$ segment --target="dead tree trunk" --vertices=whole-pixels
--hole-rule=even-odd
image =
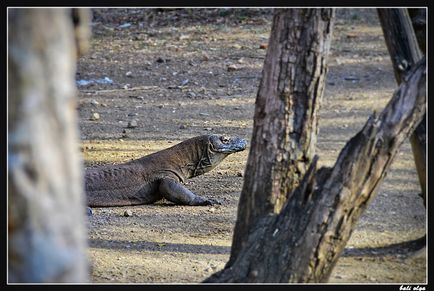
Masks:
[[[349,141],[341,152],[333,168],[321,168],[316,170],[316,157],[309,168],[300,185],[296,188],[279,214],[269,214],[258,219],[247,235],[246,242],[231,265],[209,277],[205,282],[323,282],[327,281],[359,218],[375,195],[402,143],[406,140],[423,117],[426,110],[426,61],[424,57],[420,62],[413,67],[380,115],[371,116],[362,130]]]
[[[245,247],[247,235],[256,225],[257,220],[271,213],[279,213],[288,198],[287,196],[299,183],[313,159],[318,130],[318,114],[324,89],[325,76],[327,71],[327,59],[331,38],[333,9],[278,9],[274,15],[271,34],[260,85],[257,93],[253,136],[245,176],[245,181],[239,203],[237,220],[232,245],[231,258],[228,263],[229,266]]]
[[[418,43],[413,27],[412,22],[407,9],[377,9],[385,39],[392,61],[397,83],[400,84],[409,68],[420,60],[423,55],[419,48],[419,44],[425,45],[421,38]],[[422,193],[423,202],[426,206],[426,116],[421,122],[410,137],[410,140]],[[415,23],[421,22],[415,16]]]
[[[76,45],[74,41],[74,29],[70,9],[9,9],[8,14],[9,27],[8,38],[8,106],[9,110],[8,121],[8,282],[86,282],[88,278],[86,250],[87,244],[85,224],[85,212],[82,181],[82,166],[77,144],[78,131],[76,119],[75,80]]]

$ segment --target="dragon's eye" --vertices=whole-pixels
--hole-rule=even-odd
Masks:
[[[221,139],[222,143],[226,144],[229,143],[230,139],[228,137],[224,136],[222,136]]]

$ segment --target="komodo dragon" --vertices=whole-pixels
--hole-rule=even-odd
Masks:
[[[196,195],[181,184],[187,179],[203,174],[213,169],[225,158],[230,154],[245,150],[247,141],[240,138],[230,138],[219,135],[202,135],[184,141],[171,147],[126,163],[115,165],[110,165],[86,169],[85,176],[85,188],[88,206],[93,207],[138,205],[143,204],[150,204],[164,198],[176,204],[191,205],[207,205],[220,204],[217,200],[204,198]]]

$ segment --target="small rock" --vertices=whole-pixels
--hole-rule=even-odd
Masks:
[[[360,79],[358,77],[352,76],[348,76],[344,77],[344,80],[351,81],[357,81]]]
[[[183,80],[181,84],[181,86],[185,86],[189,83],[189,79],[185,79],[187,80]]]
[[[210,266],[213,271],[217,270],[218,267],[216,265],[212,264],[210,264]]]
[[[216,208],[214,207],[212,207],[208,209],[209,212],[214,213],[216,210]]]
[[[128,116],[138,116],[138,113],[129,113]]]
[[[142,96],[138,96],[132,95],[128,97],[133,98],[140,100],[144,100],[145,98]]]
[[[241,172],[237,172],[237,176],[239,177],[243,177],[243,173]]]
[[[131,86],[130,84],[129,84],[125,84],[127,85],[124,85],[123,89],[127,90],[132,87]]]
[[[122,131],[122,137],[124,138],[128,138],[129,136],[130,131],[129,131],[125,129]]]
[[[123,24],[118,26],[118,28],[122,28],[121,29],[130,27],[132,24],[130,23],[125,23]]]
[[[124,212],[124,216],[127,217],[131,217],[133,214],[131,210],[127,210]]]
[[[268,48],[268,44],[264,43],[262,44],[260,44],[259,47],[261,49],[267,49]]]
[[[237,44],[233,44],[232,47],[236,49],[240,49],[243,47],[241,45]]]
[[[179,129],[186,129],[187,127],[188,126],[181,124],[183,125],[180,125]]]
[[[244,64],[245,62],[244,58],[241,58],[236,61],[240,64]]]
[[[100,114],[96,112],[94,112],[91,117],[90,120],[94,120],[93,121],[101,119],[100,118]]]
[[[208,54],[204,53],[202,55],[202,60],[205,61],[209,61],[209,57]]]
[[[218,267],[217,266],[213,264],[209,264],[204,271],[207,272],[214,272],[216,271]]]
[[[235,64],[232,64],[227,66],[227,71],[230,71],[228,72],[239,70],[239,66],[238,68]]]
[[[212,128],[204,128],[204,130],[208,131],[212,131]]]
[[[129,121],[127,127],[130,128],[136,128],[138,126],[137,121],[133,119],[134,120]]]
[[[163,58],[159,57],[158,57],[156,61],[158,63],[164,63],[165,61]]]
[[[99,105],[99,101],[98,103],[95,99],[92,99],[90,103],[95,106]]]
[[[127,71],[125,75],[128,77],[133,77],[133,75],[131,71],[128,71],[128,73]]]
[[[108,105],[105,103],[101,103],[102,108],[103,107],[107,107]]]
[[[186,96],[189,98],[193,98],[197,96],[196,95],[194,92],[187,92]]]
[[[198,114],[201,116],[210,116],[210,114],[201,112]]]

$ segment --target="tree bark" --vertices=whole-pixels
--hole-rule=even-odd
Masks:
[[[327,59],[331,38],[334,9],[277,9],[273,18],[272,29],[260,85],[257,94],[254,121],[254,128],[245,176],[245,181],[240,198],[230,260],[227,265],[231,265],[241,251],[245,248],[247,235],[256,225],[257,220],[272,213],[279,213],[288,198],[288,194],[299,184],[314,155],[318,129],[318,114],[324,89],[324,83],[327,70]]]
[[[88,265],[86,256],[87,240],[85,225],[85,203],[83,195],[82,174],[82,163],[77,145],[78,133],[76,111],[75,66],[76,58],[76,47],[74,41],[74,30],[70,9],[20,9],[8,9],[9,32],[8,37],[8,106],[9,110],[8,123],[8,281],[40,283],[51,282],[86,282],[88,278]]]
[[[421,185],[422,191],[421,196],[423,200],[424,206],[426,207],[426,138],[426,113],[423,119],[410,138],[415,159],[416,168],[418,172],[418,177]],[[426,8],[421,8],[413,9],[408,9],[412,24],[422,55],[426,55],[426,37],[427,39],[426,30]]]
[[[394,70],[396,80],[399,85],[410,67],[419,61],[423,55],[418,45],[425,46],[425,37],[421,38],[421,34],[419,31],[419,42],[417,39],[414,31],[412,22],[407,9],[377,9],[385,39],[391,58]],[[418,176],[421,187],[424,206],[426,206],[426,116],[421,122],[410,137],[410,140]],[[420,31],[421,14],[416,11],[413,18],[416,26]]]
[[[255,227],[247,234],[247,242],[232,264],[208,278],[204,282],[279,282],[283,283],[320,282],[326,283],[359,218],[375,195],[402,143],[406,140],[423,117],[426,110],[426,62],[425,57],[413,67],[380,115],[371,116],[362,130],[347,143],[341,152],[333,168],[322,167],[317,171],[315,158],[299,186],[294,190],[287,203],[279,214],[269,214],[256,221]]]
[[[426,55],[426,36],[427,38],[426,31],[426,8],[409,8],[408,11],[417,40],[419,45],[419,47],[423,55]]]

